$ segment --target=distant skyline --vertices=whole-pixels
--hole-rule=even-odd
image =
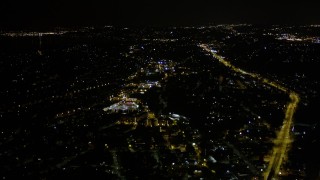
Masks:
[[[40,28],[66,26],[93,26],[110,25],[139,26],[184,26],[214,24],[241,23],[260,24],[320,24],[320,17],[319,8],[320,2],[304,1],[295,2],[274,0],[268,1],[264,0],[260,1],[242,0],[208,1],[204,0],[190,1],[183,1],[179,0],[175,1],[145,0],[136,1],[122,0],[112,2],[108,1],[101,2],[97,0],[93,0],[85,2],[70,0],[66,2],[62,0],[50,0],[39,2],[33,0],[21,2],[14,0],[9,1],[5,0],[5,2],[1,2],[0,9],[0,27],[5,28],[16,28],[20,29],[27,28]]]

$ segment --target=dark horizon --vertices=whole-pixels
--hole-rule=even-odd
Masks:
[[[37,29],[61,27],[100,26],[108,25],[121,26],[187,26],[217,24],[243,24],[241,23],[267,25],[274,24],[297,25],[316,24],[320,24],[320,15],[317,11],[319,2],[279,2],[273,1],[257,2],[245,1],[239,2],[234,0],[230,0],[226,2],[216,2],[212,1],[208,2],[204,0],[196,3],[190,2],[174,2],[160,1],[148,2],[143,0],[139,2],[121,1],[123,2],[101,2],[97,1],[85,2],[79,2],[73,1],[65,2],[61,1],[37,2],[33,1],[29,2],[4,2],[0,8],[0,25],[1,29]]]

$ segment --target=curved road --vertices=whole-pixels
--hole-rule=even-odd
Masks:
[[[248,72],[236,67],[226,60],[221,56],[212,51],[208,45],[204,44],[198,45],[205,51],[209,53],[221,63],[232,70],[239,73],[249,76],[253,78],[261,81],[266,84],[284,92],[290,96],[290,102],[288,102],[282,127],[277,134],[277,138],[274,141],[274,146],[272,150],[272,155],[270,158],[269,164],[264,174],[264,180],[271,179],[277,179],[277,176],[281,173],[280,170],[281,165],[287,158],[287,152],[290,147],[291,142],[293,141],[292,136],[290,136],[290,132],[293,120],[293,116],[295,112],[300,99],[299,95],[293,91],[290,90],[281,85],[276,82],[261,76],[259,74]]]

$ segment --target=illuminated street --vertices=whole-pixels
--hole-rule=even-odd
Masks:
[[[247,75],[259,80],[268,85],[278,89],[288,94],[291,100],[287,105],[285,115],[285,119],[283,120],[283,124],[281,128],[277,133],[277,137],[274,141],[274,146],[271,151],[272,155],[270,159],[268,167],[264,173],[264,178],[265,180],[274,178],[277,179],[277,176],[281,174],[281,166],[287,157],[287,153],[290,147],[290,145],[293,141],[290,131],[292,127],[293,116],[295,112],[299,102],[300,98],[298,94],[289,90],[273,81],[266,78],[264,78],[257,74],[248,72],[236,67],[222,57],[212,51],[208,45],[202,44],[201,43],[200,47],[207,52],[212,54],[214,58],[218,59],[224,65],[234,71],[242,74]]]

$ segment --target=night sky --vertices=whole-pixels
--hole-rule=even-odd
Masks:
[[[261,0],[225,0],[221,1],[211,0],[188,0],[184,1],[180,0],[130,0],[104,1],[92,0],[84,2],[73,0],[44,0],[40,3],[33,0],[20,1],[14,0],[2,0],[0,7],[0,24],[2,28],[35,28],[65,26],[88,26],[93,25],[97,26],[104,25],[121,25],[128,26],[132,25],[143,26],[181,26],[214,24],[235,23],[268,24],[320,24],[319,2],[305,0],[296,2],[290,1],[273,0],[269,1]]]

